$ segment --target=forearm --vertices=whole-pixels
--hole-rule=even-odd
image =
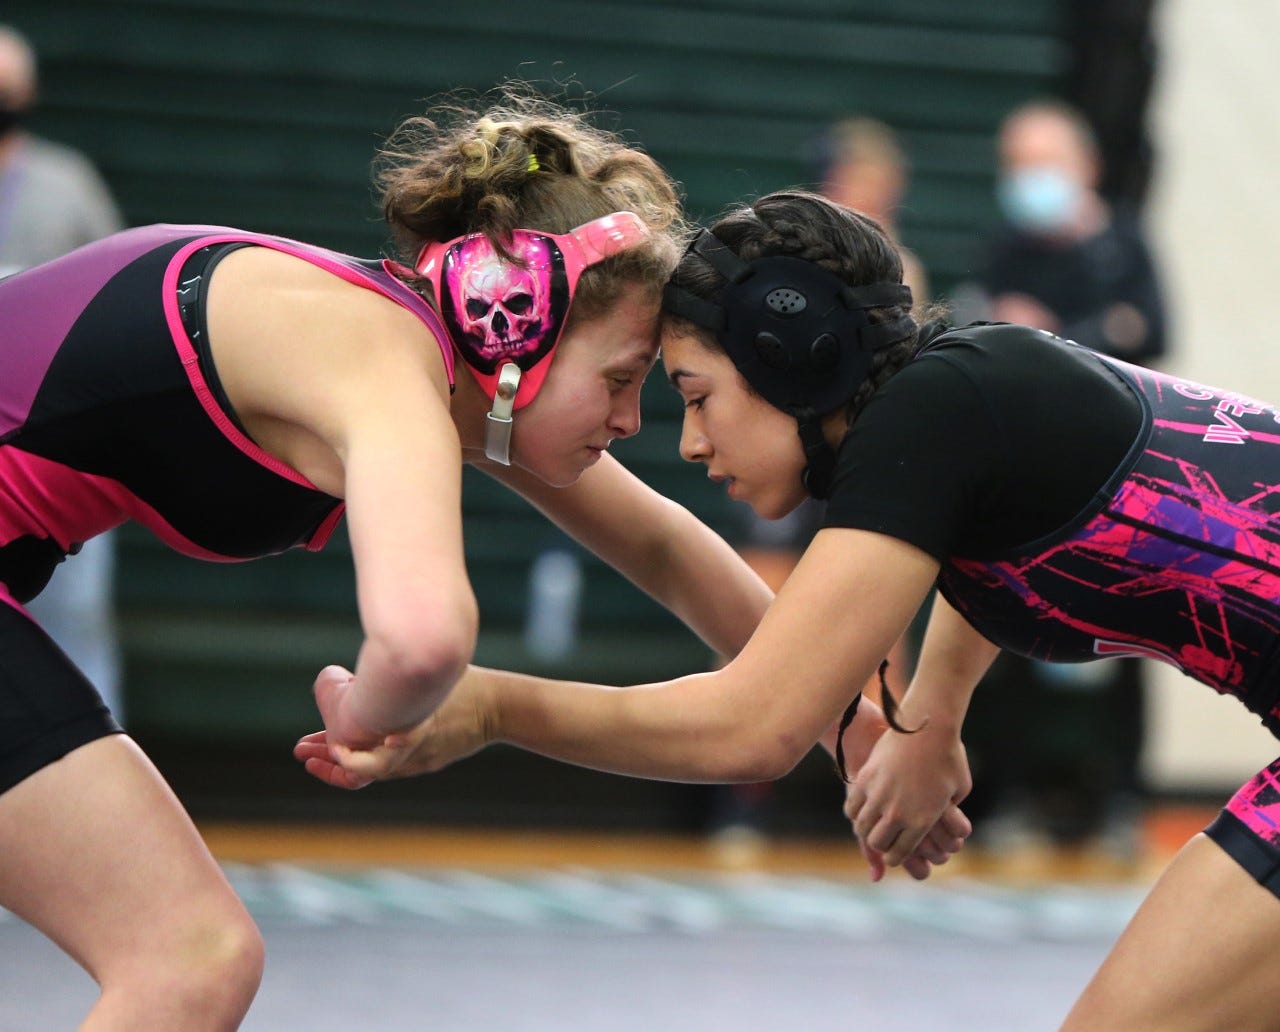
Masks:
[[[507,743],[561,761],[608,772],[660,780],[713,783],[769,781],[776,773],[762,743],[765,735],[752,733],[753,723],[732,718],[736,708],[722,704],[728,699],[716,680],[721,673],[697,674],[658,684],[615,687],[547,679],[472,666],[465,675],[461,686],[481,694],[488,740]]]
[[[919,726],[924,722],[959,733],[974,690],[1000,652],[999,648],[980,635],[939,593],[935,599],[914,676],[901,704],[902,720],[909,727]]]
[[[764,581],[727,542],[682,507],[672,512],[672,521],[662,535],[662,548],[657,561],[645,572],[650,582],[641,586],[676,615],[719,655],[730,658],[736,655],[751,637],[773,599],[773,593]]]

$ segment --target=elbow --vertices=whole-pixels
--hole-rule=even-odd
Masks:
[[[459,629],[445,632],[434,632],[387,649],[388,663],[394,678],[417,689],[416,693],[426,697],[437,697],[436,705],[462,675],[474,652],[475,638]]]
[[[811,732],[804,715],[752,680],[742,681],[740,659],[722,669],[699,677],[684,706],[676,706],[687,732],[697,744],[698,755],[707,768],[705,780],[723,783],[752,783],[778,780],[793,770],[814,745],[821,728]]]
[[[792,736],[761,733],[761,727],[753,727],[732,738],[726,748],[717,751],[719,758],[716,780],[723,783],[752,783],[778,780],[792,771],[809,750],[809,745],[800,745]]]
[[[407,723],[424,719],[440,705],[473,658],[478,632],[478,615],[473,600],[469,604],[457,606],[448,616],[435,615],[366,629],[366,648],[376,652],[380,671],[387,684],[397,686],[391,693],[403,699]]]

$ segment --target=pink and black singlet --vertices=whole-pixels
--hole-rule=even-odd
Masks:
[[[912,542],[940,560],[939,591],[981,634],[1008,651],[1046,661],[1075,662],[1131,654],[1162,659],[1221,693],[1234,695],[1280,738],[1280,411],[1252,398],[1122,363],[1036,331],[1005,325],[967,327],[942,334],[877,394],[845,442],[826,525],[870,528]],[[1279,760],[1237,794],[1209,832],[1260,880],[1280,888],[1280,764]],[[886,453],[902,460],[896,473],[884,463]],[[852,454],[854,450],[882,452],[871,459]]]
[[[131,519],[142,523],[173,548],[192,557],[223,561],[252,559],[299,547],[321,549],[342,517],[343,501],[322,492],[249,439],[223,395],[205,338],[202,297],[218,257],[237,246],[266,246],[295,256],[411,310],[441,343],[448,340],[431,306],[396,277],[386,261],[359,259],[294,241],[220,227],[160,225],[124,231],[51,262],[0,280],[0,620],[0,645],[30,623],[19,605],[38,594],[59,562],[86,540]],[[0,725],[17,718],[6,709],[5,692],[40,692],[40,686],[16,684],[15,664],[7,660],[0,672]],[[0,790],[7,787],[5,754],[22,746],[0,734]],[[446,367],[452,380],[452,352],[442,343]]]

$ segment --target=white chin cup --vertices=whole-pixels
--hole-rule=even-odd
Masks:
[[[486,416],[485,443],[485,454],[489,460],[510,466],[510,443],[513,421],[513,408],[522,372],[515,363],[507,362],[501,368],[491,410]]]

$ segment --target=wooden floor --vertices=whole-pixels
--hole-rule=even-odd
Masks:
[[[340,865],[455,866],[484,869],[578,866],[606,869],[680,870],[753,869],[777,873],[807,873],[844,878],[864,876],[860,859],[852,843],[835,840],[723,840],[694,836],[623,834],[516,832],[428,827],[392,827],[309,824],[205,822],[200,828],[214,855],[224,862],[249,863],[295,862]],[[990,877],[1005,881],[1119,881],[1152,879],[1183,843],[1207,824],[1216,811],[1209,807],[1165,807],[1152,810],[1143,818],[1137,856],[1122,860],[1094,847],[1075,851],[1030,846],[994,854],[970,847],[937,873],[941,876]]]

